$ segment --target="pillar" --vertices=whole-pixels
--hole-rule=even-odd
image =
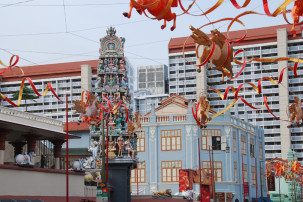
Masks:
[[[21,154],[23,154],[23,146],[27,143],[25,142],[10,142],[10,143],[14,148],[14,155],[16,158],[16,155]]]
[[[61,157],[62,145],[65,141],[63,140],[52,140],[54,141],[50,141],[53,143],[54,147],[54,151],[55,165],[55,169],[60,169],[60,160],[59,158]]]
[[[30,136],[26,136],[27,144],[27,153],[29,154],[31,152],[35,153],[36,151],[36,145],[37,137],[36,135],[32,135]],[[33,157],[32,156],[31,161],[33,164],[34,166],[35,164],[35,158]]]
[[[291,150],[291,134],[290,129],[286,127],[289,123],[283,120],[288,120],[288,117],[287,110],[284,109],[289,105],[289,98],[288,77],[288,70],[284,71],[283,80],[279,86],[279,100],[280,122],[281,146],[281,150],[282,158],[285,159],[287,158],[287,153],[290,148]],[[278,29],[277,32],[277,43],[278,57],[288,57],[288,37],[287,30],[288,29],[284,28],[282,29]],[[286,67],[287,67],[287,61],[279,61],[278,64],[278,75],[280,75],[281,70]]]
[[[0,164],[4,164],[4,157],[5,151],[5,147],[6,135],[10,132],[7,130],[1,130],[0,137]]]
[[[84,90],[91,91],[92,85],[92,67],[89,65],[81,65],[81,88]]]

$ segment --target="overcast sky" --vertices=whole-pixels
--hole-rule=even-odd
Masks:
[[[117,35],[126,38],[125,49],[125,54],[130,60],[135,69],[137,66],[168,63],[168,43],[171,38],[182,37],[190,35],[189,24],[198,27],[211,21],[215,21],[227,17],[234,17],[238,14],[248,10],[252,10],[264,13],[262,4],[262,0],[253,0],[248,7],[239,10],[232,6],[231,2],[227,0],[217,9],[211,13],[207,15],[208,19],[204,16],[198,16],[183,15],[177,17],[177,27],[174,32],[169,30],[173,22],[167,22],[167,28],[163,30],[160,28],[164,21],[150,20],[143,15],[141,16],[134,10],[130,19],[124,17],[121,13],[129,11],[129,0],[11,0],[0,0],[0,60],[7,64],[11,56],[8,52],[19,55],[22,58],[19,63],[20,66],[29,65],[35,65],[78,61],[98,59],[99,39],[106,35],[106,28],[111,25],[116,27]],[[248,29],[281,24],[286,24],[281,14],[275,18],[264,16],[250,15],[241,18]],[[197,4],[204,11],[211,7],[218,0],[196,0]],[[269,6],[272,12],[285,0],[269,0]],[[214,26],[223,32],[226,31],[227,25],[225,22]],[[202,13],[196,5],[190,11],[194,14],[200,14]],[[243,26],[235,25],[231,30],[241,30]],[[178,14],[182,13],[179,8],[173,8],[173,12]],[[185,6],[189,5],[192,0],[182,0]],[[202,30],[208,33],[213,27],[209,26]],[[244,0],[238,0],[239,4],[243,4]],[[291,4],[287,9],[291,9]]]

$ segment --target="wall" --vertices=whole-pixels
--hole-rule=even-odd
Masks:
[[[2,183],[0,191],[0,196],[10,195],[11,196],[17,195],[22,196],[66,196],[66,178],[65,171],[61,170],[48,169],[32,168],[24,168],[16,166],[0,165],[0,178]],[[70,172],[69,179],[69,196],[84,196],[84,174]]]

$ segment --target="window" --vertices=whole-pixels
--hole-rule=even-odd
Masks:
[[[259,160],[263,160],[263,153],[262,148],[262,144],[263,143],[259,142]]]
[[[237,166],[237,162],[234,162],[234,177],[235,183],[238,183],[238,175]]]
[[[236,133],[237,132],[233,131],[233,152],[237,152],[237,138]]]
[[[244,182],[248,182],[247,169],[247,164],[243,164],[243,169],[242,167],[243,171],[244,172],[242,172],[244,176]]]
[[[138,143],[137,147],[137,151],[140,152],[145,152],[145,131],[138,131],[136,132],[137,136],[137,143]]]
[[[212,139],[212,149],[215,150],[221,150],[221,137],[219,136],[213,136]]]
[[[222,138],[221,139],[222,134],[220,129],[204,129],[202,130],[201,131],[201,150],[208,150],[209,148],[213,148],[215,150],[221,150],[221,146]]]
[[[213,172],[213,176],[215,180],[215,181],[220,182],[222,182],[223,177],[222,174],[222,162],[220,161],[214,161],[213,163],[214,167]],[[203,161],[202,164],[202,168],[205,172],[210,173],[211,173],[211,167],[212,169],[210,161]]]
[[[161,151],[178,151],[182,150],[181,139],[181,129],[176,129],[178,130],[161,130]]]
[[[242,155],[246,155],[246,136],[245,135],[241,135],[241,149]]]
[[[162,180],[162,182],[178,182],[179,180],[179,169],[182,169],[182,162],[181,160],[179,161],[161,161]]]
[[[256,171],[255,166],[251,166],[251,171],[252,185],[256,185]]]
[[[255,157],[255,145],[254,140],[252,137],[250,140],[250,155],[251,157]]]
[[[138,183],[145,183],[146,181],[146,163],[144,162],[140,162],[137,164],[137,168],[132,170],[131,173],[131,182],[133,183],[137,183],[137,179],[138,179]]]

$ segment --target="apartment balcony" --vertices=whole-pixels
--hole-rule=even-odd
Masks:
[[[292,144],[291,147],[293,149],[303,149],[303,145],[301,144]]]
[[[179,70],[179,66],[172,66],[174,67],[169,67],[169,71],[175,71]]]
[[[280,125],[280,121],[278,120],[276,121],[265,121],[262,123],[266,126],[276,126]]]
[[[184,80],[180,81],[178,81],[178,85],[184,85]]]
[[[170,91],[168,92],[173,93],[177,93],[177,89],[170,89]]]
[[[282,155],[278,153],[273,153],[275,154],[265,154],[265,158],[267,159],[271,159],[276,157],[281,158],[282,156]]]
[[[268,94],[279,93],[279,89],[262,89],[262,93],[264,94]]]
[[[72,89],[72,93],[81,93],[82,92],[81,89]]]
[[[296,83],[294,84],[298,83],[296,84],[302,84],[303,82],[303,78],[295,78],[293,79],[289,79],[289,83],[291,84]]]
[[[187,70],[192,69],[196,69],[196,66],[192,65],[185,65],[185,69]],[[195,64],[195,61],[192,63]]]
[[[197,74],[197,72],[189,72],[191,73],[186,73],[185,76],[188,77],[195,77]]]
[[[303,132],[303,128],[299,127],[300,128],[291,128],[291,132],[294,133],[299,133]]]
[[[265,150],[281,150],[281,145],[265,145]]]
[[[296,152],[297,156],[297,157],[302,158],[303,156],[303,152]]]
[[[169,74],[169,78],[177,78],[179,76],[176,74]]]
[[[280,133],[280,129],[264,129],[264,134],[273,134]]]
[[[186,80],[184,81],[186,85],[189,84],[196,84],[196,80]]]
[[[291,139],[291,141],[303,141],[303,136],[292,136]]]
[[[196,95],[185,95],[185,98],[191,100],[196,99]]]
[[[180,93],[184,92],[184,89],[182,88],[178,88],[178,93]]]
[[[261,51],[262,54],[268,54],[273,53],[277,53],[277,48],[272,48],[274,49],[266,49]]]
[[[196,87],[193,87],[189,88],[185,88],[185,90],[184,88],[185,92],[191,92],[196,91]]]
[[[291,87],[290,86],[289,91],[294,92],[299,91],[303,91],[303,86],[298,86],[300,87]]]
[[[221,81],[221,77],[216,77],[218,78],[207,78],[207,82],[220,82]]]
[[[169,82],[169,86],[176,86],[177,85],[177,81],[171,81],[173,82]]]
[[[81,86],[81,82],[72,82],[72,86]]]

